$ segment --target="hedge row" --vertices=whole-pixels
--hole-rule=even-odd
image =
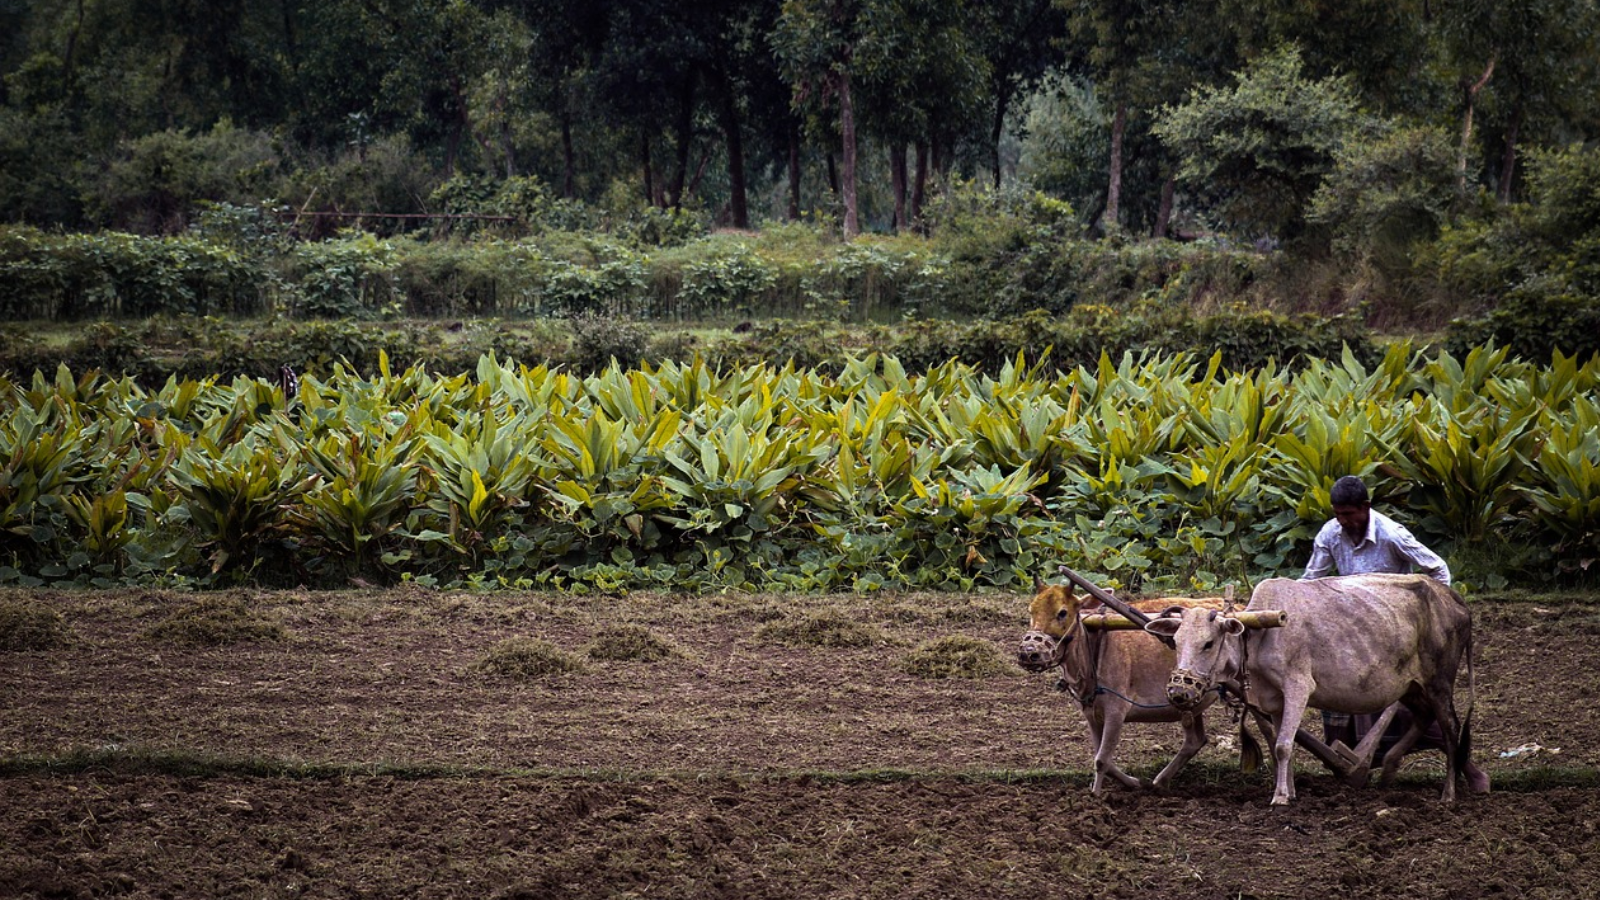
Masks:
[[[244,320],[177,316],[130,323],[96,322],[62,345],[18,325],[0,329],[0,370],[22,378],[63,365],[75,372],[99,371],[155,388],[172,377],[198,379],[220,375],[272,378],[285,364],[300,373],[326,377],[339,364],[366,376],[377,371],[380,353],[398,365],[449,374],[473,371],[483,355],[588,374],[615,363],[625,367],[698,359],[722,369],[774,362],[837,373],[852,354],[880,353],[897,357],[909,371],[921,372],[954,359],[988,372],[1021,358],[1055,372],[1095,363],[1105,353],[1116,359],[1126,352],[1221,352],[1228,368],[1244,371],[1274,363],[1294,367],[1312,359],[1338,359],[1347,347],[1359,360],[1372,361],[1381,352],[1369,332],[1351,319],[1237,311],[1201,316],[1145,304],[1122,310],[1084,306],[1058,317],[1039,310],[1002,321],[913,321],[893,326],[848,326],[812,320],[768,320],[727,329],[695,330],[655,326],[632,319],[587,316],[541,321],[481,319],[403,322]]]
[[[1123,245],[1013,225],[979,236],[948,235],[942,239],[870,236],[842,243],[805,224],[772,226],[758,234],[718,233],[663,246],[597,232],[551,232],[511,240],[492,236],[439,240],[359,234],[320,242],[296,242],[264,221],[246,229],[230,218],[227,227],[162,238],[119,234],[55,234],[24,227],[0,227],[0,320],[74,320],[172,315],[283,315],[298,319],[485,316],[528,318],[598,314],[652,320],[724,320],[757,317],[801,317],[860,322],[892,320],[906,315],[943,316],[1018,314],[1037,308],[1059,313],[1086,302],[1119,305],[1147,298],[1168,305],[1245,298],[1271,264],[1266,256],[1218,247],[1161,242]]]

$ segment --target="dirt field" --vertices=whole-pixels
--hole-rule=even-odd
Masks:
[[[1600,629],[1600,598],[1477,599],[1476,757],[1495,778],[1495,792],[1440,804],[1441,757],[1414,755],[1396,787],[1349,789],[1309,759],[1298,762],[1296,804],[1274,810],[1268,773],[1239,774],[1224,714],[1212,713],[1213,741],[1171,791],[1089,793],[1083,720],[1048,677],[1011,668],[982,678],[925,678],[905,666],[927,640],[973,636],[1009,654],[1022,630],[1026,597],[918,595],[855,598],[472,595],[403,591],[329,595],[231,594],[249,616],[217,626],[179,594],[0,593],[9,604],[43,603],[61,613],[66,646],[0,652],[0,897],[855,897],[1424,898],[1600,896],[1600,681],[1593,642]],[[548,641],[582,670],[540,676],[492,671],[513,638]],[[1121,759],[1135,774],[1151,777],[1179,744],[1176,726],[1132,726]],[[642,632],[614,632],[619,622],[640,625],[662,643],[602,658]]]

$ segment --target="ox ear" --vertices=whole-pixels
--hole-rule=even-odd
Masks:
[[[1160,617],[1149,621],[1145,626],[1144,630],[1149,633],[1160,637],[1171,638],[1175,636],[1182,624],[1182,620],[1177,618]]]
[[[1243,634],[1247,630],[1247,626],[1240,620],[1233,616],[1224,615],[1218,617],[1217,621],[1223,632],[1229,635],[1236,636]]]

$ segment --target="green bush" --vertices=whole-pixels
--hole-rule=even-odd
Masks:
[[[1530,153],[1528,171],[1529,201],[1504,209],[1487,211],[1445,231],[1429,256],[1444,286],[1484,311],[1452,322],[1448,345],[1457,349],[1492,340],[1528,359],[1545,360],[1555,351],[1586,357],[1600,350],[1600,203],[1592,187],[1600,177],[1600,150],[1576,148]]]
[[[1585,360],[1600,353],[1600,295],[1571,293],[1563,279],[1552,277],[1535,277],[1513,289],[1505,300],[1483,315],[1458,319],[1451,322],[1445,343],[1450,352],[1460,355],[1475,346],[1491,343],[1503,347],[1526,360],[1545,361],[1556,351]]]
[[[1336,250],[1362,261],[1371,263],[1392,277],[1409,273],[1417,244],[1435,239],[1461,203],[1455,146],[1450,133],[1436,127],[1397,127],[1369,139],[1356,138],[1334,151],[1334,167],[1315,195],[1307,215],[1310,221],[1331,227]]]
[[[66,320],[96,317],[121,318],[173,314],[255,314],[263,309],[269,277],[260,265],[229,248],[191,235],[144,237],[112,231],[89,235],[47,233],[25,227],[4,227],[0,229],[0,318]]]
[[[390,135],[354,148],[345,148],[334,154],[308,153],[291,160],[291,171],[285,178],[277,198],[293,209],[309,212],[363,212],[412,214],[428,212],[423,202],[439,184],[434,165],[403,136]],[[341,227],[357,224],[354,219],[306,217],[295,222],[299,237],[316,240],[334,236]],[[405,220],[377,218],[362,221],[360,226],[384,236],[410,231],[413,226]]]
[[[646,358],[653,329],[635,320],[619,317],[596,315],[578,315],[570,320],[573,339],[569,361],[579,372],[596,372],[614,363],[624,368],[635,368]]]
[[[395,245],[387,241],[380,241],[370,234],[362,234],[346,240],[303,243],[294,248],[293,263],[295,292],[290,311],[292,315],[308,318],[363,318],[374,317],[399,305],[399,296],[393,276],[397,255]]]
[[[171,130],[146,135],[127,143],[84,192],[90,218],[103,227],[145,234],[178,234],[186,229],[200,201],[251,204],[273,194],[280,160],[270,135],[238,129],[224,120],[203,135]]]

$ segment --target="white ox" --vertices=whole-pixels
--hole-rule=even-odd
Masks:
[[[1225,683],[1244,688],[1251,706],[1271,719],[1276,785],[1272,805],[1286,804],[1295,796],[1291,760],[1295,736],[1307,706],[1348,713],[1378,713],[1398,701],[1414,714],[1412,729],[1384,759],[1383,783],[1391,781],[1401,759],[1431,722],[1439,722],[1447,768],[1442,799],[1454,800],[1456,777],[1466,777],[1470,790],[1488,791],[1488,777],[1471,761],[1470,706],[1465,721],[1458,717],[1453,697],[1459,666],[1466,661],[1470,691],[1472,645],[1471,614],[1458,594],[1428,576],[1372,574],[1311,580],[1270,579],[1256,586],[1247,608],[1283,610],[1288,616],[1282,628],[1252,629],[1223,612],[1190,609],[1179,619],[1156,619],[1146,630],[1175,639],[1177,660],[1168,695],[1176,706],[1205,701],[1214,686]]]
[[[1107,775],[1129,788],[1140,788],[1144,784],[1115,765],[1114,758],[1124,722],[1181,722],[1185,738],[1177,754],[1155,777],[1151,785],[1160,788],[1170,781],[1207,742],[1203,716],[1205,708],[1217,698],[1215,690],[1184,710],[1170,704],[1165,690],[1174,664],[1173,651],[1162,642],[1137,631],[1090,631],[1083,626],[1084,602],[1066,586],[1035,583],[1036,594],[1030,605],[1030,627],[1018,648],[1018,664],[1033,672],[1061,666],[1063,687],[1079,704],[1087,721],[1094,768],[1091,793],[1100,793]],[[1220,608],[1221,600],[1176,598],[1148,600],[1130,604],[1144,613],[1157,614],[1172,608],[1201,605],[1213,610]]]

